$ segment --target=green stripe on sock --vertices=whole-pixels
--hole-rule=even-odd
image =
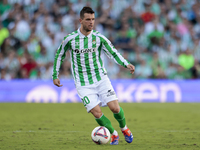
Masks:
[[[102,116],[101,118],[97,118],[95,119],[100,126],[104,126],[105,127],[109,130],[111,134],[114,132],[114,128],[113,128],[109,119],[103,115]]]
[[[126,124],[126,122],[123,109],[120,107],[120,112],[118,113],[114,113],[114,116],[115,118],[119,123],[120,128],[124,128]]]

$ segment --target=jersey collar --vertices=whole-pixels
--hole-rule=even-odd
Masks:
[[[93,31],[93,29],[90,34],[86,36],[80,32],[80,28],[78,28],[78,34],[79,34],[81,38],[88,37],[89,39],[92,35]]]

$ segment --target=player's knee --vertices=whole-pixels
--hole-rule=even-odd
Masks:
[[[120,107],[114,107],[110,108],[113,113],[119,113],[120,109]]]
[[[93,114],[95,118],[101,118],[102,114],[102,112],[94,112]]]
[[[95,118],[100,118],[102,115],[102,111],[99,109],[93,109],[89,112],[91,112]]]

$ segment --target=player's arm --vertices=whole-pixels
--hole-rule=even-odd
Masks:
[[[59,87],[63,86],[60,84],[60,81],[58,77],[59,73],[60,66],[61,66],[63,61],[65,57],[65,54],[68,49],[69,41],[68,43],[67,39],[64,39],[63,41],[57,50],[54,61],[53,70],[53,74],[52,74],[54,86],[55,85]]]
[[[124,67],[129,69],[131,74],[133,74],[135,70],[135,66],[133,65],[122,56],[116,49],[112,44],[106,37],[102,36],[101,40],[102,40],[103,45],[103,49],[106,54],[109,58],[114,59],[115,62],[122,66],[124,66]]]

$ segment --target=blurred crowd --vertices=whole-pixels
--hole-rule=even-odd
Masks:
[[[45,1],[39,0],[0,0],[0,79],[6,80],[17,79],[40,79],[47,80],[52,79],[52,72],[54,57],[57,49],[65,36],[75,30],[79,29],[79,13],[83,6],[91,6],[95,12],[96,21],[95,25],[95,29],[107,37],[113,44],[120,53],[136,67],[135,75],[133,76],[124,68],[118,65],[113,60],[109,60],[105,55],[105,62],[109,77],[112,79],[123,78],[130,78],[145,79],[149,78],[164,79],[195,79],[200,78],[200,0],[49,0]],[[72,79],[70,68],[71,66],[68,52],[66,58],[61,66],[59,79]]]

